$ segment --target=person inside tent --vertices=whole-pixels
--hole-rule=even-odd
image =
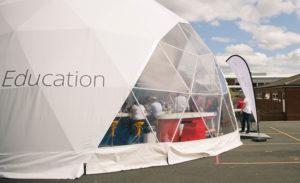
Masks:
[[[181,94],[177,94],[177,95],[174,100],[174,107],[173,105],[174,112],[181,113],[184,111],[189,111],[190,109],[188,102],[187,97]]]
[[[146,112],[145,107],[141,104],[139,104],[135,101],[132,106],[130,111],[131,113],[132,123],[130,123],[129,128],[130,133],[129,144],[136,142],[138,143],[143,142],[142,136],[143,138],[143,132],[146,125],[145,124],[145,118]]]
[[[133,121],[144,121],[145,119],[146,111],[144,105],[140,104],[139,104],[136,102],[134,102],[131,108],[131,110],[130,110]]]
[[[206,97],[202,95],[198,95],[200,96],[196,97],[195,104],[197,104],[193,107],[194,109],[192,110],[198,112],[203,112],[205,108],[206,98]]]
[[[149,104],[148,108],[149,116],[148,118],[151,126],[155,126],[155,123],[160,115],[162,114],[163,109],[162,105],[158,100],[156,97],[150,97],[148,98]]]
[[[241,127],[241,131],[239,132],[244,132],[245,130],[245,125],[247,125],[247,128],[246,133],[249,133],[250,131],[250,121],[251,109],[248,99],[245,97],[243,101],[244,102],[244,106],[242,108],[242,116]]]
[[[176,96],[174,100],[174,104],[173,108],[175,113],[182,113],[186,111],[189,111],[190,109],[187,97],[181,94],[176,94]],[[182,122],[179,126],[179,133],[181,136],[184,126],[184,125]]]

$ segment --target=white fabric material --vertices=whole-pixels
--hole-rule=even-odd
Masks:
[[[86,162],[89,173],[106,172],[168,164],[180,162],[200,157],[204,154],[213,155],[240,145],[239,136],[227,134],[221,137],[201,141],[176,143],[155,143],[149,138],[151,143],[117,147],[98,147],[124,102],[140,79],[140,85],[153,89],[177,91],[201,94],[221,94],[213,56],[209,49],[185,21],[153,0],[17,0],[15,1],[1,1],[0,6],[0,143],[0,176],[14,178],[77,178],[83,174],[83,166]],[[155,117],[163,110],[161,104],[156,104]],[[208,146],[202,150],[202,143]],[[185,148],[187,144],[194,147]],[[181,51],[187,50],[188,54]]]
[[[186,22],[154,1],[124,0],[86,0],[20,0],[16,1],[0,1],[0,77],[1,81],[0,90],[0,175],[5,177],[28,178],[76,178],[82,174],[82,166],[91,155],[83,152],[96,149],[119,110],[149,59],[159,40],[179,22]],[[57,158],[50,162],[48,153],[57,154]],[[90,76],[94,80],[90,83],[87,77],[80,81],[80,77],[85,75]],[[74,161],[79,153],[83,157]],[[26,164],[30,164],[24,171],[22,167]],[[99,75],[106,77],[94,78]],[[91,83],[89,87],[82,86]],[[63,156],[67,151],[69,156]],[[36,86],[29,85],[36,82]],[[6,77],[6,83],[2,84]],[[35,154],[40,154],[37,158]]]
[[[215,156],[219,154],[242,145],[238,131],[216,138],[186,142],[172,143],[143,144],[137,144],[128,146],[124,146],[109,148],[103,148],[96,151],[88,163],[87,170],[87,174],[105,173],[110,172],[133,169],[149,167],[150,166],[159,166],[179,163],[205,157],[211,156]]]
[[[40,179],[65,179],[67,178],[72,179],[80,177],[84,172],[84,168],[82,162],[87,162],[89,158],[88,153],[64,152],[50,152],[36,153],[30,152],[32,153],[13,154],[15,155],[7,154],[1,154],[0,157],[0,177],[12,178],[23,179],[33,179],[31,178]]]
[[[234,132],[221,136],[214,138],[207,139],[194,141],[173,143],[170,147],[169,151],[168,152],[168,160],[169,164],[174,164],[192,160],[205,157],[211,156],[215,156],[222,153],[240,146],[243,144],[240,140],[240,136],[238,131],[234,131]]]
[[[252,79],[248,69],[248,67],[244,60],[241,57],[237,56],[232,56],[227,62],[232,70],[235,74],[243,91],[245,96],[248,100],[250,108],[256,122],[257,124],[257,116],[256,109],[254,92],[252,83]]]

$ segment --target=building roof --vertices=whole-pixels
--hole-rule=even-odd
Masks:
[[[261,88],[271,87],[282,86],[300,86],[300,74],[298,74],[291,77],[282,79],[281,79],[277,81],[270,83],[260,87],[257,88]]]
[[[277,75],[273,74],[262,74],[252,73],[252,78],[265,78],[278,79],[287,78],[293,76],[292,74],[275,74]],[[225,74],[225,78],[231,79],[235,79],[237,78],[235,74],[231,73],[229,74]]]

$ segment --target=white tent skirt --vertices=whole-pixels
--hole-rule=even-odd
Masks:
[[[156,166],[161,166],[179,163],[205,157],[214,156],[242,145],[240,140],[238,131],[215,138],[185,142],[168,143],[157,143],[139,144],[110,147],[104,147],[90,151],[82,152],[78,153],[74,152],[32,153],[15,155],[7,154],[0,154],[0,176],[10,178],[32,178],[36,179],[41,178],[53,178],[57,179],[62,178],[77,178],[84,174],[95,174],[112,172]]]

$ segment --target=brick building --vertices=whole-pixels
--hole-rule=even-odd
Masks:
[[[276,81],[266,85],[255,88],[256,102],[259,119],[263,121],[289,120],[300,120],[300,74],[294,76]]]

